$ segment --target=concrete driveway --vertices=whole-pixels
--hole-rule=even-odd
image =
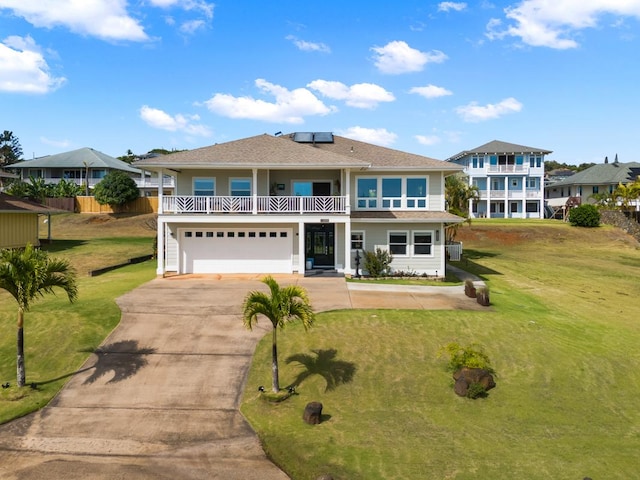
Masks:
[[[289,478],[266,458],[256,436],[238,410],[246,376],[257,341],[270,330],[270,322],[262,321],[252,333],[244,329],[241,320],[241,303],[248,290],[266,289],[257,276],[180,276],[154,280],[117,299],[124,316],[119,326],[50,404],[40,411],[0,427],[0,478],[26,480],[48,478],[112,480],[117,479],[208,479],[283,480]],[[275,276],[281,284],[296,283],[307,288],[316,311],[357,307],[378,308],[429,308],[426,292],[378,292],[350,290],[341,278],[302,278],[295,276]],[[475,308],[475,302],[466,298],[468,308]],[[461,290],[454,297],[464,300]]]

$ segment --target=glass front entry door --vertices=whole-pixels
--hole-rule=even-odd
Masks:
[[[335,224],[307,224],[305,228],[306,234],[305,244],[306,260],[312,260],[314,268],[331,268],[335,266]]]

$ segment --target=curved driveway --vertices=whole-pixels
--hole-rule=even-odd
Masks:
[[[49,478],[110,480],[115,479],[203,479],[286,480],[287,476],[267,459],[256,436],[238,410],[247,372],[256,343],[270,328],[262,321],[252,333],[244,329],[241,320],[241,303],[248,290],[267,289],[256,277],[181,276],[154,280],[117,299],[123,314],[121,323],[79,373],[75,375],[50,405],[38,412],[0,427],[0,478],[27,480]],[[343,278],[300,278],[296,276],[275,277],[282,283],[297,283],[307,288],[316,311],[367,306],[371,308],[461,308],[446,302],[429,305],[429,298],[434,299],[433,293],[375,294],[348,289]],[[465,301],[460,289],[455,294],[455,302]],[[474,302],[467,298],[464,307],[475,308]]]

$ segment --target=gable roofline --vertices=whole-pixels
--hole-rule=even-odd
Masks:
[[[488,154],[540,154],[547,155],[552,153],[552,151],[535,147],[531,147],[497,140],[492,140],[492,141],[470,150],[465,150],[445,160],[448,162],[452,162],[469,155]]]
[[[140,169],[131,166],[130,164],[88,147],[85,147],[71,151],[40,157],[11,164],[11,168],[85,168],[98,169],[102,168],[126,171],[132,173],[142,173]]]

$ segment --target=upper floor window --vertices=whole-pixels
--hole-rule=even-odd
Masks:
[[[231,178],[230,181],[230,190],[229,188],[230,195],[235,197],[240,196],[251,196],[251,178]]]
[[[215,178],[199,177],[193,178],[193,196],[215,196]]]
[[[408,176],[410,177],[361,177],[356,179],[357,199],[356,205],[358,209],[373,209],[377,208],[388,209],[410,209],[421,208],[423,209],[427,207],[428,186],[428,177]]]
[[[537,189],[538,187],[538,178],[536,177],[528,177],[527,180],[527,188],[532,189]]]
[[[471,161],[472,168],[484,168],[484,156],[482,155],[473,155]]]
[[[529,159],[530,167],[532,168],[537,167],[535,168],[540,168],[542,165],[542,156],[540,155],[529,155]]]

